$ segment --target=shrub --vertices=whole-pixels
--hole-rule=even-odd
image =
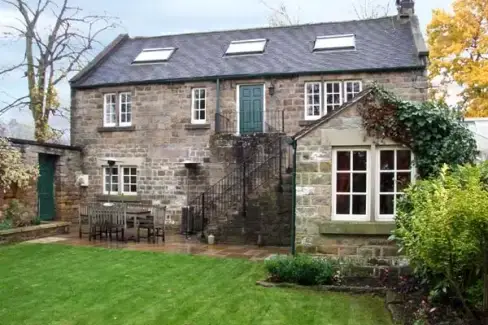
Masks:
[[[11,221],[11,227],[21,227],[26,226],[32,224],[32,217],[31,213],[27,207],[16,199],[14,199],[9,201],[8,207],[6,209],[4,213],[5,220]]]
[[[9,220],[5,219],[5,220],[0,221],[0,230],[5,230],[10,229],[12,228],[12,224],[11,220]]]
[[[438,177],[418,181],[407,190],[405,197],[398,206],[396,221],[397,226],[393,236],[400,246],[400,250],[404,252],[419,275],[429,282],[432,289],[432,295],[438,298],[441,295],[453,296],[462,303],[467,313],[473,316],[472,309],[479,305],[479,282],[488,270],[488,194],[487,187],[488,163],[476,166],[468,165],[450,169],[444,166]]]
[[[334,263],[328,260],[319,258],[315,258],[308,255],[299,255],[295,257],[289,256],[279,256],[266,260],[265,265],[268,272],[273,280],[281,282],[287,282],[296,283],[304,285],[329,284],[333,282],[333,278],[335,274],[335,268]]]

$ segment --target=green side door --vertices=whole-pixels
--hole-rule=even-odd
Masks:
[[[42,221],[50,221],[54,219],[55,215],[54,181],[55,165],[56,160],[56,156],[44,154],[39,154],[39,169],[40,173],[37,186],[38,192],[38,205],[39,216]]]
[[[241,85],[239,88],[240,93],[239,104],[239,118],[240,134],[257,133],[263,132],[263,119],[264,113],[263,111],[264,107],[263,103],[264,95],[264,85]]]

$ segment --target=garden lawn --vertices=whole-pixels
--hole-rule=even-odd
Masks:
[[[255,285],[255,281],[265,277],[263,264],[239,259],[219,259],[195,256],[68,246],[56,244],[50,245],[19,244],[12,246],[0,246],[0,324],[45,325],[51,324],[62,325],[86,324],[92,325],[127,324],[136,325],[166,324],[197,325],[266,324],[287,325],[316,324],[339,325],[376,325],[391,324],[389,316],[384,308],[382,299],[372,297],[279,288],[265,288]]]

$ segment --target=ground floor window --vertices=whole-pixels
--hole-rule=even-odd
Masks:
[[[413,158],[410,150],[402,148],[380,147],[382,148],[339,148],[333,150],[332,201],[332,219],[347,221],[368,221],[372,220],[383,221],[392,221],[395,215],[398,199],[404,194],[404,190],[412,181],[414,177]],[[376,156],[376,161],[369,159]]]
[[[130,166],[103,166],[103,190],[104,194],[116,195],[120,194],[129,195],[137,195],[137,168]]]

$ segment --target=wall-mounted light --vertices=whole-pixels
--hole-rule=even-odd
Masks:
[[[269,95],[272,96],[275,94],[275,87],[273,83],[268,87],[268,89]]]

